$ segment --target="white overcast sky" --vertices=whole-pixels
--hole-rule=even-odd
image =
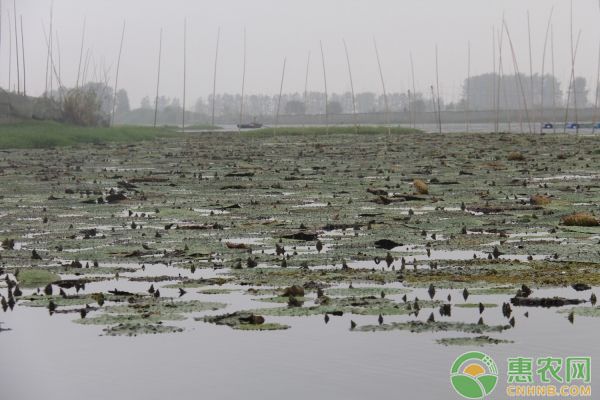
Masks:
[[[492,28],[499,30],[504,13],[514,43],[521,72],[529,73],[527,29],[527,11],[531,19],[534,72],[540,72],[546,24],[552,7],[555,42],[556,74],[566,88],[570,71],[570,0],[200,0],[54,0],[54,29],[60,49],[61,73],[65,85],[73,86],[76,78],[83,21],[87,17],[85,48],[90,48],[98,71],[106,64],[114,77],[123,20],[127,25],[118,87],[126,88],[135,107],[144,95],[153,96],[156,79],[159,29],[164,29],[161,95],[181,97],[183,60],[183,19],[188,20],[188,67],[187,100],[190,107],[198,96],[205,96],[212,92],[212,75],[217,29],[222,28],[218,65],[217,92],[239,93],[241,88],[243,29],[247,31],[247,62],[246,93],[278,93],[283,59],[288,58],[283,92],[303,92],[307,57],[310,51],[309,90],[322,91],[323,81],[319,41],[323,42],[329,92],[342,92],[350,89],[342,40],[348,43],[356,91],[382,92],[372,38],[377,41],[388,92],[405,91],[411,87],[409,54],[413,54],[418,91],[425,91],[435,80],[435,45],[439,48],[440,87],[442,96],[456,100],[460,94],[462,82],[467,74],[467,42],[471,43],[471,71],[472,75],[492,71]],[[45,86],[46,46],[43,32],[49,25],[50,0],[16,0],[17,14],[23,16],[25,42],[28,94],[40,95]],[[574,36],[582,31],[575,73],[588,78],[590,90],[594,90],[600,37],[600,9],[598,0],[574,0]],[[8,13],[13,13],[13,0],[2,0],[2,39],[0,51],[0,85],[6,88],[8,81]],[[508,43],[504,40],[505,71],[513,72]],[[550,52],[548,48],[546,71],[550,72]],[[16,73],[13,54],[13,82]]]

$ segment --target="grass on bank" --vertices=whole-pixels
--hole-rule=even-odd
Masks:
[[[328,128],[324,126],[289,127],[279,127],[275,130],[272,126],[259,129],[246,131],[242,131],[242,134],[249,136],[272,136],[276,135],[287,136],[316,135],[322,135],[327,134],[331,135],[346,134],[372,135],[375,134],[387,134],[389,129],[385,126],[360,126],[357,133],[354,126],[331,126]],[[396,126],[390,128],[390,134],[400,134],[421,133],[421,130],[405,127],[400,127]]]
[[[49,121],[27,121],[9,124],[0,125],[0,149],[21,148],[46,148],[84,144],[100,144],[110,142],[121,142],[128,143],[151,139],[175,133],[165,128],[159,128],[131,126],[117,126],[112,128],[96,127],[84,127]]]

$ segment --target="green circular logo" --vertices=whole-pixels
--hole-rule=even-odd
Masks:
[[[479,352],[467,352],[457,358],[451,367],[450,376],[451,383],[456,392],[463,397],[467,399],[482,399],[491,394],[498,382],[498,370],[496,365],[492,358],[486,354]]]

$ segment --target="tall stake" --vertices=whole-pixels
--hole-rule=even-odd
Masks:
[[[187,61],[187,57],[186,53],[187,47],[187,18],[184,18],[183,46],[183,97],[182,106],[183,104],[182,113],[182,132],[185,132],[185,115],[186,93],[186,81]],[[213,108],[214,111],[214,105]],[[214,98],[213,101],[214,103]]]
[[[498,76],[497,91],[497,95],[495,103],[496,107],[496,121],[495,123],[496,131],[499,131],[500,112],[501,100],[501,91],[505,92],[504,93],[504,98],[505,104],[508,104],[506,97],[506,90],[503,90],[503,37],[504,27],[502,26],[498,34]],[[508,122],[508,131],[511,132],[511,119],[509,115]]]
[[[7,16],[9,27],[8,25],[9,39],[9,60],[8,79],[8,91],[11,92],[12,80],[12,28],[10,15],[10,11],[9,11]]]
[[[465,109],[465,114],[466,130],[468,134],[470,128],[469,113],[470,86],[470,72],[471,56],[471,52],[470,41],[468,42],[467,61],[467,86],[466,90]],[[494,79],[495,81],[495,76]]]
[[[592,134],[594,134],[596,130],[597,120],[597,115],[600,90],[600,45],[599,43],[598,62],[597,70],[596,83],[596,87],[594,105],[593,117],[592,128]]]
[[[441,110],[440,96],[439,87],[439,74],[438,53],[438,47],[436,43],[435,50],[436,72],[436,86],[437,102],[438,118],[438,122],[439,132],[441,135],[442,131]]]
[[[242,83],[241,94],[240,109],[240,113],[238,127],[238,132],[241,128],[241,124],[243,123],[243,118],[244,96],[245,83],[246,69],[246,29],[244,26],[243,37],[243,66]]]
[[[79,58],[78,69],[76,83],[76,88],[79,88],[81,70],[82,64],[84,45],[85,34],[86,24],[86,17],[84,17],[82,32],[81,41],[80,55]]]
[[[553,133],[556,133],[556,88],[555,69],[554,43],[553,27],[552,24],[550,28],[551,36],[551,64],[553,80],[552,79],[553,90],[552,88],[553,97],[552,95],[553,103],[552,121],[553,129]]]
[[[513,60],[514,68],[518,79],[518,83],[521,91],[522,96],[527,120],[529,129],[529,133],[533,133],[532,131],[531,120],[530,120],[528,107],[520,72],[519,71],[516,55],[513,44],[508,27],[505,21],[503,21],[504,26],[506,31],[509,42],[510,47]]]
[[[326,131],[327,135],[329,133],[328,114],[328,101],[327,84],[324,53],[323,48],[322,41],[320,41],[320,47],[322,62],[322,66],[324,79],[325,107],[325,119]]]
[[[554,7],[552,7],[548,20],[544,43],[542,60],[541,79],[541,93],[540,116],[540,133],[543,133],[543,128],[545,123],[544,120],[544,88],[545,68],[546,54],[549,35],[550,31],[551,23]]]
[[[20,18],[21,28],[21,44],[22,54],[23,74],[23,95],[26,96],[26,70],[24,42],[23,27],[23,19],[21,14]]]
[[[578,125],[576,96],[575,79],[575,60],[578,49],[580,39],[581,35],[581,31],[579,31],[576,44],[572,51],[571,62],[571,70],[569,88],[567,98],[567,102],[565,116],[565,123],[563,133],[566,133],[566,129],[568,121],[568,117],[569,109],[570,104],[571,92],[573,92],[573,100],[574,104],[575,118],[576,131],[578,134]]]
[[[497,91],[499,94],[499,87],[496,83],[496,31],[494,25],[492,28],[492,47],[493,69],[492,95],[492,107],[497,111],[497,106],[496,102],[497,98]],[[499,128],[499,123],[498,112],[496,112],[496,119],[494,125],[494,132],[498,134]]]
[[[345,39],[343,42],[345,51],[348,70],[351,90],[352,100],[353,112],[353,116],[355,128],[355,132],[358,133],[359,129],[357,121],[356,106],[355,97],[351,67],[348,50]]]
[[[528,9],[527,14],[528,35],[529,51],[529,56],[530,78],[530,101],[533,114],[535,110],[534,92],[533,73],[532,45],[531,42],[531,34],[530,17],[530,13]]]
[[[153,125],[155,129],[157,125],[158,102],[159,96],[160,75],[161,71],[161,67],[162,45],[162,35],[163,31],[161,26],[159,40],[158,64],[157,80],[156,89],[155,103],[154,118],[154,123]]]
[[[380,78],[381,81],[384,98],[386,121],[388,136],[388,140],[391,133],[389,114],[389,108],[386,89],[380,59],[377,44],[375,38],[373,40],[378,66]]]
[[[111,126],[115,125],[114,124],[115,116],[116,104],[118,85],[118,81],[120,65],[122,51],[125,31],[125,20],[123,23],[122,32],[117,63],[117,67],[115,77],[115,81],[113,94],[112,117],[111,122]]]
[[[276,111],[274,133],[275,135],[277,132],[278,124],[279,120],[280,104],[281,104],[282,92],[284,80],[286,64],[286,58],[284,57],[282,72],[278,101]]]
[[[305,76],[304,95],[304,108],[305,116],[308,111],[308,85],[309,69],[311,53],[310,54],[310,50],[307,57],[306,72]],[[306,118],[304,118],[303,121],[303,127],[305,127],[305,123]]]
[[[218,28],[217,37],[215,55],[214,64],[213,79],[213,83],[212,106],[212,110],[211,125],[213,125],[214,127],[215,122],[215,118],[216,88],[217,71],[218,55],[219,50],[220,32],[220,27]]]
[[[415,108],[416,90],[415,75],[414,68],[414,64],[413,59],[412,52],[410,52],[411,73],[412,79],[412,87],[413,89],[412,94],[413,104],[412,108],[413,114],[413,128],[416,128],[416,108]]]
[[[16,55],[17,77],[17,94],[20,94],[20,72],[19,57],[19,53],[18,32],[16,4],[16,0],[13,0],[13,5],[14,27],[15,41],[16,51]]]

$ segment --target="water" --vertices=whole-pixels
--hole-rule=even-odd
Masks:
[[[50,317],[46,309],[16,305],[15,311],[0,315],[5,327],[13,330],[0,332],[0,348],[2,359],[0,370],[3,398],[20,399],[44,398],[61,400],[122,398],[231,399],[247,398],[274,399],[355,399],[391,397],[456,399],[448,382],[449,367],[457,356],[473,347],[445,347],[435,343],[434,338],[470,336],[459,333],[416,334],[402,331],[368,333],[349,331],[350,320],[362,324],[376,324],[376,316],[345,315],[340,317],[332,316],[327,325],[321,316],[293,318],[285,317],[269,317],[269,321],[286,323],[292,326],[290,330],[267,332],[245,332],[193,320],[194,313],[187,320],[174,323],[186,330],[177,334],[124,337],[99,336],[102,327],[70,323],[78,314],[56,314]],[[597,324],[594,318],[577,317],[573,326],[555,309],[513,307],[516,328],[491,336],[516,342],[482,349],[495,359],[501,373],[507,371],[506,358],[510,356],[533,357],[547,355],[563,357],[577,355],[600,357],[600,349],[595,345]],[[189,270],[161,265],[146,265],[146,270],[123,274],[121,280],[86,284],[86,292],[104,291],[117,287],[122,290],[145,291],[149,283],[124,281],[127,276],[190,275]],[[185,300],[223,301],[229,304],[227,308],[213,313],[229,312],[236,309],[270,307],[275,304],[258,302],[244,292],[247,288],[224,285],[237,291],[230,294],[208,295],[198,294],[196,289],[188,289]],[[588,299],[591,292],[576,292],[570,288],[535,290],[533,296],[559,296]],[[453,307],[452,316],[443,320],[476,322],[480,316],[478,309]],[[500,307],[486,309],[483,314],[486,324],[507,324]],[[509,299],[509,295],[470,295],[468,303],[501,303]],[[435,299],[444,299],[451,293],[454,303],[463,303],[462,288],[458,284],[456,289],[438,289]],[[215,276],[228,272],[203,268],[195,273],[194,278]],[[407,297],[428,299],[427,289],[414,289]],[[155,283],[164,296],[177,296],[177,291]],[[406,321],[415,318],[406,316],[385,316],[385,322]],[[504,399],[502,381],[491,399]],[[425,321],[431,310],[424,308],[417,319]],[[400,302],[401,295],[387,296]],[[436,319],[442,320],[435,310]]]

